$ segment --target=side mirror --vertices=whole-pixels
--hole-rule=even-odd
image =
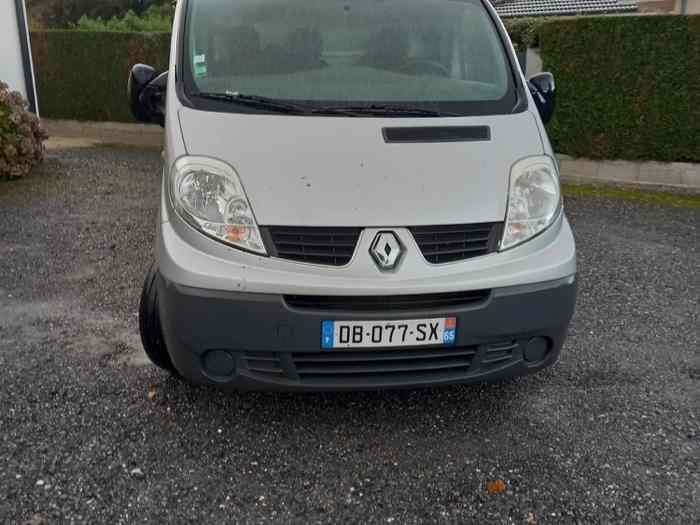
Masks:
[[[138,63],[131,69],[127,85],[127,94],[131,113],[137,121],[147,123],[156,123],[164,127],[165,118],[164,113],[168,73],[166,72],[158,75],[152,67]]]
[[[543,72],[530,78],[528,82],[530,90],[542,120],[544,124],[548,124],[551,120],[553,116],[556,104],[556,87],[554,77],[551,73]]]

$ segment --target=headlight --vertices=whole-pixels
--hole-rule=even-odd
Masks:
[[[267,254],[252,210],[238,176],[232,167],[221,161],[205,157],[186,156],[179,159],[174,163],[170,178],[171,195],[173,204],[178,212],[186,221],[205,234],[231,245],[261,254]]]
[[[527,158],[517,162],[511,169],[509,191],[508,206],[505,229],[500,249],[504,250],[522,243],[538,234],[549,227],[558,216],[562,205],[558,173],[552,158],[547,156],[540,156]]]

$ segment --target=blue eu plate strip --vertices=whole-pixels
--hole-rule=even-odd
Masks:
[[[333,349],[334,339],[334,321],[322,321],[322,349]]]
[[[456,329],[447,329],[444,331],[443,338],[443,343],[447,346],[451,346],[455,344],[456,340]]]

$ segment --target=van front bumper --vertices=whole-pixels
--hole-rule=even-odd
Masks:
[[[575,275],[547,282],[491,289],[486,299],[456,307],[397,312],[389,310],[377,312],[327,311],[290,306],[283,295],[210,290],[177,284],[158,274],[158,305],[164,340],[177,371],[190,382],[247,390],[294,390],[307,391],[400,388],[492,381],[531,373],[551,365],[558,359],[574,309],[576,294]],[[443,317],[457,317],[457,344],[451,348],[439,347],[348,350],[342,349],[328,351],[321,348],[321,325],[324,320],[381,320]]]

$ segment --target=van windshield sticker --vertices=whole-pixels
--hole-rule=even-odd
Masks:
[[[200,54],[198,55],[194,55],[193,61],[194,69],[194,73],[195,77],[199,78],[207,76],[207,72],[206,55],[204,54]]]

